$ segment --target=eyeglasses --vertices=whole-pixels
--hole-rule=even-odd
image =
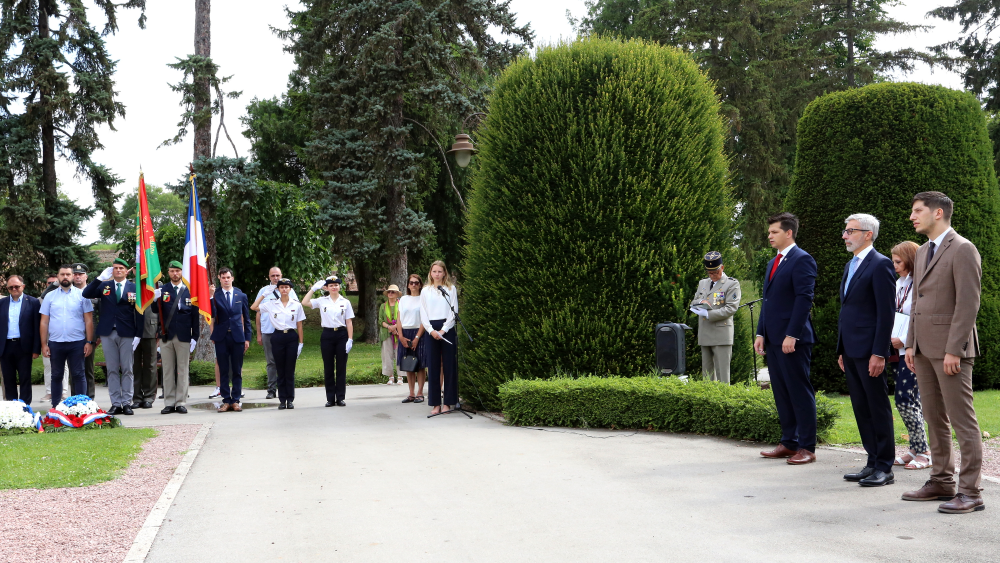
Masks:
[[[871,232],[871,230],[867,229],[858,229],[850,228],[842,231],[843,236],[844,235],[851,236],[856,232]]]
[[[417,281],[410,281],[409,280],[408,285],[420,285],[421,282]]]
[[[13,286],[8,286],[7,288],[10,290],[19,290],[24,286],[19,285],[15,285]]]

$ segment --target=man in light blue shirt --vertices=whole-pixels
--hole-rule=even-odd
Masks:
[[[268,316],[258,313],[255,320],[257,324],[257,335],[258,343],[264,347],[265,353],[268,391],[265,399],[275,399],[277,391],[277,372],[273,356],[271,344],[271,337],[275,330]],[[264,301],[276,299],[277,291],[276,285],[282,277],[281,269],[276,266],[270,269],[269,274],[270,285],[264,287],[259,290],[255,300],[264,295]],[[298,299],[293,288],[289,293],[290,299]]]
[[[59,288],[48,294],[42,303],[40,329],[43,355],[52,359],[52,392],[51,403],[54,408],[62,399],[62,387],[64,372],[68,363],[71,382],[71,391],[74,395],[87,393],[84,359],[92,353],[94,344],[93,305],[90,300],[83,297],[82,291],[72,285],[73,269],[71,265],[62,265],[57,273]]]

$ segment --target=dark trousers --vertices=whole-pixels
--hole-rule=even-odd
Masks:
[[[279,401],[283,403],[294,400],[295,390],[295,382],[294,378],[298,347],[298,333],[294,330],[284,333],[277,330],[270,336],[272,354],[277,374],[277,389]]]
[[[812,344],[804,344],[797,341],[794,353],[786,354],[782,351],[781,344],[767,344],[766,352],[771,385],[782,431],[781,444],[793,451],[803,448],[811,452],[815,452],[817,423],[816,416],[815,394],[810,379],[810,367]]]
[[[94,360],[95,354],[91,353],[90,355],[85,357],[86,394],[92,399],[96,399],[96,392],[95,367]]]
[[[64,373],[68,366],[71,395],[84,394],[86,390],[85,359],[84,350],[85,340],[71,342],[49,342],[52,381],[51,403],[53,407],[57,406],[62,399],[62,394]]]
[[[230,332],[221,340],[215,342],[215,348],[220,377],[220,391],[224,403],[240,403],[242,391],[242,367],[245,350],[245,342],[236,342]],[[232,388],[230,391],[230,378],[232,382]]]
[[[20,339],[7,339],[3,353],[0,357],[0,370],[3,378],[5,393],[4,399],[8,401],[19,399],[30,405],[32,398],[31,373],[32,361],[32,353],[22,350],[22,343]]]
[[[156,352],[158,339],[154,338],[141,338],[139,344],[133,354],[133,363],[134,385],[132,403],[155,402],[157,387],[157,356]]]
[[[442,404],[441,371],[443,366],[444,378],[444,405],[454,405],[459,403],[457,357],[457,333],[454,327],[442,336],[453,344],[449,344],[441,340],[437,340],[431,335],[427,335],[428,356],[428,402],[430,406],[438,406]],[[436,332],[443,327],[445,320],[432,320],[431,324]]]
[[[346,345],[348,338],[346,328],[341,327],[335,330],[331,328],[324,328],[321,337],[321,352],[324,364],[324,381],[328,403],[340,400],[344,400],[346,393],[346,368],[348,356]],[[274,341],[272,335],[272,347]]]
[[[894,430],[891,406],[888,396],[887,377],[884,370],[876,377],[870,377],[868,367],[870,358],[851,358],[843,356],[846,380],[856,420],[863,445],[868,455],[867,466],[885,472],[891,471],[895,455],[894,442]]]

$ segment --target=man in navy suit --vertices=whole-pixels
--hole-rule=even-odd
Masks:
[[[4,399],[10,401],[19,399],[30,405],[32,398],[31,369],[33,359],[38,358],[41,352],[40,325],[40,300],[23,294],[24,286],[23,279],[17,275],[10,275],[7,279],[7,289],[10,297],[0,298],[0,369],[4,381],[5,395]],[[20,387],[20,397],[17,391]]]
[[[838,327],[838,363],[845,374],[854,412],[863,444],[868,455],[867,464],[862,470],[844,475],[845,479],[867,487],[881,486],[894,483],[892,466],[895,455],[894,442],[894,431],[885,370],[886,358],[891,354],[891,337],[895,314],[895,275],[891,260],[873,249],[873,242],[878,236],[879,222],[874,216],[866,214],[853,214],[845,220],[846,227],[842,234],[846,249],[855,256],[845,265],[840,287],[841,306]]]
[[[232,270],[226,266],[219,270],[220,288],[216,290],[213,285],[212,309],[213,327],[211,339],[215,344],[215,348],[220,377],[220,387],[223,403],[217,412],[241,411],[240,399],[242,392],[242,367],[244,355],[248,349],[253,336],[250,320],[248,297],[240,289],[233,287],[234,277]],[[232,375],[232,389],[230,389],[230,371]]]
[[[771,246],[778,250],[778,255],[768,263],[763,289],[763,305],[758,323],[754,348],[758,354],[767,356],[771,384],[782,430],[781,442],[774,450],[761,452],[762,456],[769,458],[788,458],[787,463],[795,466],[815,462],[816,430],[816,416],[815,395],[810,380],[810,364],[815,335],[810,318],[817,268],[814,258],[796,245],[795,238],[798,228],[798,217],[789,213],[781,213],[768,219],[769,226],[768,237]]]
[[[163,388],[165,405],[160,414],[178,413],[187,414],[186,401],[188,393],[190,356],[196,347],[200,332],[200,322],[201,316],[197,305],[193,304],[189,291],[183,280],[183,265],[177,261],[170,261],[168,269],[169,283],[162,287],[157,306],[160,314],[159,318],[163,328],[160,346],[163,371]]]
[[[136,306],[136,288],[134,282],[126,279],[129,268],[127,261],[119,258],[83,290],[82,294],[85,299],[100,298],[100,310],[97,334],[101,339],[105,357],[109,393],[112,406],[108,413],[133,415],[132,402],[134,381],[133,370],[133,353],[140,340],[143,319]]]

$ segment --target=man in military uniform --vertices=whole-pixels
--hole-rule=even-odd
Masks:
[[[734,336],[734,323],[733,318],[740,304],[741,294],[740,285],[738,281],[725,275],[722,256],[719,251],[711,251],[705,255],[703,262],[709,277],[701,280],[691,305],[691,310],[699,316],[698,341],[702,348],[702,367],[707,378],[730,384],[730,366]]]

